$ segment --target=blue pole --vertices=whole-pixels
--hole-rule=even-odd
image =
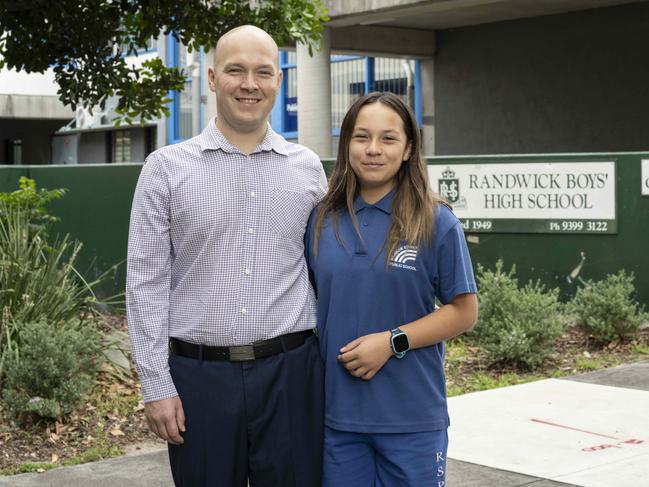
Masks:
[[[366,74],[365,81],[365,95],[373,91],[374,91],[375,81],[375,58],[367,56],[365,59]]]
[[[167,120],[167,129],[166,140],[167,144],[175,143],[177,131],[176,122],[177,122],[178,92],[170,90],[169,95],[170,100],[169,105],[169,116]],[[170,67],[177,67],[178,63],[178,55],[177,42],[171,34],[167,35],[166,50],[166,64]]]
[[[415,88],[414,99],[415,97],[414,103],[415,113],[417,121],[420,127],[423,125],[423,109],[421,71],[421,60],[415,60],[415,73],[414,80]]]

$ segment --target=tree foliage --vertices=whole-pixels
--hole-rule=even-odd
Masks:
[[[215,45],[220,36],[232,28],[246,24],[256,25],[270,33],[280,46],[294,40],[312,46],[318,44],[322,32],[321,22],[328,18],[320,0],[58,0],[0,0],[0,66],[30,73],[41,73],[52,67],[58,84],[60,101],[76,110],[77,105],[104,108],[107,98],[115,95],[120,99],[115,111],[127,120],[140,116],[143,120],[157,118],[167,113],[168,91],[182,89],[185,77],[181,69],[166,67],[160,58],[147,60],[139,65],[132,65],[124,58],[146,48],[149,39],[169,34],[192,50]]]

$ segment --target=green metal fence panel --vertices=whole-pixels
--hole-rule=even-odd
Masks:
[[[498,232],[487,229],[465,230],[474,264],[492,267],[498,259],[503,259],[507,268],[515,263],[520,282],[539,279],[548,286],[561,288],[563,298],[571,296],[581,279],[601,279],[607,274],[623,269],[634,273],[639,300],[649,306],[649,196],[641,196],[641,161],[649,158],[649,153],[597,153],[584,154],[502,155],[428,158],[428,164],[434,166],[547,163],[593,163],[612,161],[615,166],[615,229],[608,233],[546,233],[542,224],[524,229],[508,228],[506,232]],[[124,288],[128,225],[132,196],[142,164],[120,164],[116,165],[51,166],[0,167],[0,192],[17,190],[19,176],[24,175],[36,180],[39,187],[69,189],[68,195],[52,204],[51,211],[62,219],[53,230],[63,233],[68,233],[84,243],[79,267],[90,280],[112,266],[118,265],[117,273],[102,291],[103,296],[122,292]],[[333,166],[333,160],[322,160],[329,176]],[[577,276],[575,271],[582,261],[582,254],[585,258]]]
[[[93,280],[113,266],[117,267],[107,282],[97,290],[100,298],[106,298],[123,292],[125,283],[125,265],[129,218],[132,198],[142,164],[125,164],[113,165],[99,164],[94,165],[64,166],[60,165],[40,166],[4,167],[0,168],[0,191],[6,192],[18,189],[18,180],[20,176],[26,176],[36,181],[38,187],[49,188],[65,188],[69,191],[62,199],[52,202],[49,210],[61,220],[52,229],[52,234],[69,234],[84,244],[78,260],[78,269],[87,280]]]

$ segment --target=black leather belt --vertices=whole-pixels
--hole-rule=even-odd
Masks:
[[[170,353],[189,358],[206,360],[207,361],[248,361],[267,357],[278,354],[282,352],[294,349],[304,344],[307,339],[315,334],[315,328],[303,331],[287,334],[271,339],[266,340],[243,346],[212,346],[198,345],[183,341],[176,338],[171,337],[169,343]]]

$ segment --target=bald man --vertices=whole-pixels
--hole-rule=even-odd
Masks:
[[[162,148],[148,156],[138,182],[132,206],[128,250],[127,309],[134,361],[141,380],[146,416],[152,430],[168,443],[173,478],[177,486],[246,486],[257,487],[316,486],[320,484],[323,419],[323,370],[314,332],[316,321],[315,299],[305,264],[303,239],[308,217],[326,192],[326,180],[319,158],[307,148],[288,142],[269,127],[268,118],[283,79],[278,64],[278,47],[267,33],[253,26],[242,26],[225,33],[216,46],[213,66],[208,71],[210,89],[216,94],[217,115],[200,135],[182,143]]]

